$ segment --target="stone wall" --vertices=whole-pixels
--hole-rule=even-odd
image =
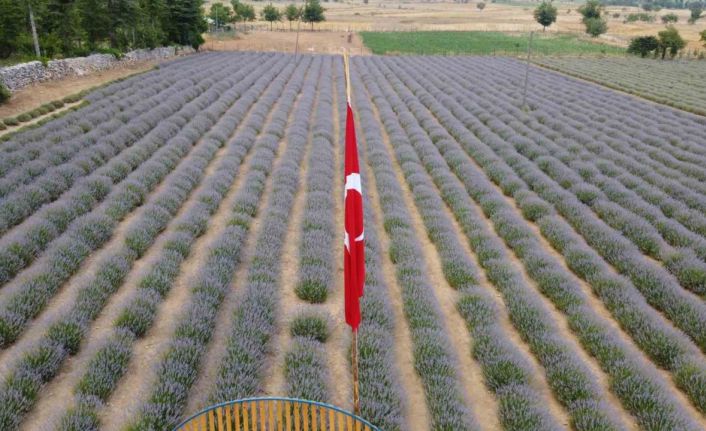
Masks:
[[[36,61],[0,68],[0,80],[10,91],[16,91],[29,85],[48,80],[59,79],[70,76],[80,76],[103,70],[141,61],[164,59],[180,55],[192,54],[196,51],[190,47],[162,47],[153,49],[141,49],[128,52],[119,60],[109,54],[95,54],[85,57],[80,57],[48,61],[46,68],[41,62]]]

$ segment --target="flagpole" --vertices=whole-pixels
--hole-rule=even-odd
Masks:
[[[358,365],[358,335],[357,328],[353,327],[352,332],[351,361],[352,366],[353,388],[353,397],[354,413],[360,416],[359,380]],[[351,105],[351,94],[350,71],[350,67],[348,53],[346,49],[344,49],[343,57],[346,86],[347,104]]]

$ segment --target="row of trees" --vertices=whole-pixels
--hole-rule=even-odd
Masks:
[[[589,0],[577,10],[583,16],[582,21],[586,28],[586,33],[595,37],[607,31],[607,21],[602,16],[604,8],[599,0]],[[552,4],[551,0],[543,0],[541,4],[534,10],[534,17],[537,22],[542,25],[544,30],[556,21],[558,12],[556,7]]]
[[[260,15],[262,20],[269,22],[271,29],[274,22],[278,22],[286,18],[290,25],[290,31],[292,26],[292,22],[300,20],[311,24],[312,28],[315,23],[325,21],[324,9],[318,0],[307,0],[303,7],[299,7],[295,4],[290,4],[281,10],[270,3],[262,9]],[[209,15],[216,28],[221,28],[232,23],[237,27],[237,22],[248,22],[255,21],[257,15],[253,6],[248,4],[243,3],[238,0],[231,0],[232,8],[221,3],[214,3],[211,7]]]
[[[653,53],[655,57],[660,56],[663,60],[668,53],[671,58],[676,56],[687,44],[680,35],[678,31],[672,26],[668,26],[665,30],[659,32],[657,36],[644,36],[633,38],[628,48],[628,53],[637,54],[644,58]]]
[[[151,48],[162,45],[179,44],[197,47],[203,42],[201,34],[206,28],[202,8],[203,0],[0,0],[0,57],[5,58],[13,54],[36,55],[38,49],[41,56],[47,57],[85,55],[91,52],[108,49],[123,51],[136,48]]]
[[[605,18],[605,12],[604,5],[598,0],[589,0],[577,10],[582,16],[582,22],[585,26],[586,32],[592,36],[595,37],[606,32],[608,28],[608,24]],[[534,10],[534,17],[537,22],[542,25],[544,30],[556,21],[557,17],[557,8],[552,4],[551,0],[543,0],[541,4]],[[703,3],[697,2],[693,2],[688,5],[690,12],[689,23],[693,24],[702,17],[704,7]],[[678,21],[678,16],[672,13],[660,17],[664,24],[670,24]],[[645,14],[630,14],[627,20],[628,22],[636,20],[645,20],[649,21],[650,16]]]

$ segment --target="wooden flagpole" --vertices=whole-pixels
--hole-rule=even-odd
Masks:
[[[353,396],[354,412],[356,415],[360,415],[359,382],[358,365],[358,336],[357,329],[353,329],[352,334],[351,359],[353,383]],[[344,49],[343,59],[344,63],[344,69],[346,85],[347,104],[351,104],[351,94],[350,67],[347,49]]]

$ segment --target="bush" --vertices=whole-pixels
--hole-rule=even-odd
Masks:
[[[679,19],[677,15],[673,13],[669,13],[671,14],[663,15],[661,18],[661,20],[664,24],[677,23]]]
[[[592,37],[596,37],[602,34],[606,33],[608,28],[607,23],[604,19],[600,18],[592,18],[585,20],[586,32],[592,36]]]
[[[632,39],[629,45],[627,52],[633,54],[639,55],[644,58],[645,57],[652,52],[656,51],[659,47],[659,41],[656,37],[652,36],[643,36],[641,37],[637,37]]]
[[[19,122],[16,118],[12,117],[10,117],[3,120],[3,121],[6,126],[16,126],[20,123]]]
[[[327,341],[330,334],[329,323],[329,316],[322,313],[310,311],[304,311],[294,318],[292,322],[290,332],[293,337],[305,337],[313,339],[321,343],[325,343]]]
[[[12,94],[8,88],[1,82],[0,83],[0,105],[6,102],[11,98]]]

